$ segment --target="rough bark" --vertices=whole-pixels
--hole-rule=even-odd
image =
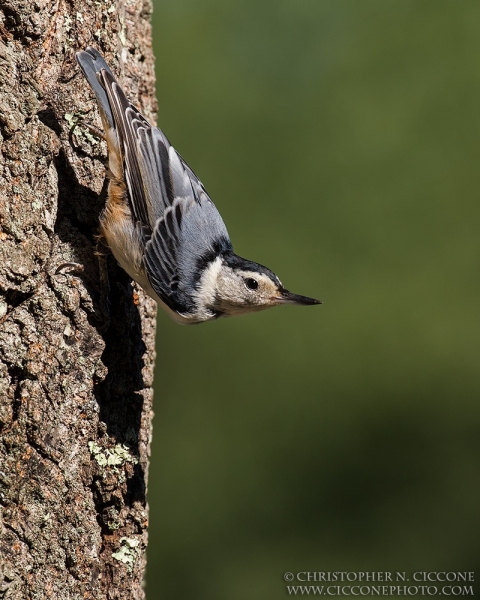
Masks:
[[[155,320],[155,306],[116,264],[112,256],[107,258],[110,290],[100,274],[95,248],[99,214],[105,198],[105,145],[80,123],[72,130],[78,117],[101,127],[93,96],[75,62],[74,53],[90,44],[102,51],[132,99],[150,119],[155,112],[149,0],[0,0],[0,487],[0,597],[12,600],[39,599],[141,599],[147,537],[146,480],[150,439]],[[108,290],[110,321],[106,319],[103,299]],[[58,266],[69,261],[82,266],[65,267],[57,273]]]

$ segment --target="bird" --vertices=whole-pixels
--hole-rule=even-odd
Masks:
[[[200,180],[170,143],[161,129],[152,125],[128,99],[102,55],[92,46],[76,53],[77,62],[96,97],[108,150],[108,190],[106,204],[100,215],[100,233],[120,266],[179,324],[197,324],[225,317],[247,314],[283,304],[314,305],[322,303],[318,300],[289,292],[273,272],[261,264],[242,258],[235,253],[223,220]]]

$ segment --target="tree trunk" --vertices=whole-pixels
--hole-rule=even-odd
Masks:
[[[149,0],[0,0],[0,507],[3,513],[0,528],[0,598],[12,600],[39,599],[142,599],[148,517],[145,493],[150,439],[156,305],[135,287],[111,256],[106,258],[109,287],[95,253],[98,216],[105,199],[105,144],[77,119],[101,127],[91,91],[76,65],[75,52],[90,45],[100,49],[130,96],[150,119],[156,114]]]

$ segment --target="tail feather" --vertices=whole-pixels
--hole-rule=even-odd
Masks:
[[[100,76],[101,70],[105,70],[115,79],[112,72],[102,56],[96,49],[89,47],[85,51],[77,52],[76,57],[78,63],[95,94],[102,113],[102,121],[104,117],[111,128],[115,128],[114,121],[107,94],[101,82]]]

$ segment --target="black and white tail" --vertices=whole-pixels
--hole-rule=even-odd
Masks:
[[[83,72],[88,82],[95,94],[101,111],[102,121],[106,119],[107,123],[104,123],[105,130],[107,124],[112,128],[116,128],[107,94],[101,81],[101,70],[105,70],[115,79],[111,70],[102,56],[96,49],[89,47],[85,51],[77,52],[76,57],[77,61]]]

